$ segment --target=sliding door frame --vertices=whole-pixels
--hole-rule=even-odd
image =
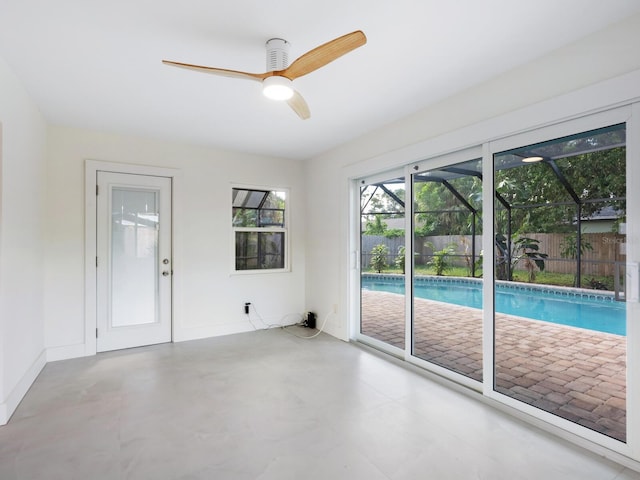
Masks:
[[[627,262],[628,282],[640,290],[640,207],[640,189],[634,189],[630,183],[631,179],[640,179],[640,102],[629,101],[561,118],[553,118],[532,123],[530,127],[510,130],[508,119],[492,120],[480,126],[467,137],[469,127],[426,143],[420,148],[414,145],[407,149],[403,167],[396,167],[384,173],[370,176],[352,176],[350,243],[349,248],[353,255],[350,282],[351,339],[379,348],[380,346],[359,334],[360,250],[354,245],[360,245],[359,210],[359,195],[361,182],[373,183],[378,179],[396,178],[404,171],[407,198],[413,198],[412,174],[476,158],[483,159],[483,245],[493,245],[494,201],[494,153],[620,123],[626,123],[627,173]],[[627,435],[626,444],[494,391],[494,276],[495,252],[493,248],[484,247],[483,266],[485,277],[483,284],[483,383],[477,382],[413,356],[412,352],[413,294],[413,258],[406,262],[405,285],[405,351],[389,351],[397,357],[401,353],[405,360],[478,393],[481,400],[583,447],[634,468],[640,467],[640,348],[640,323],[630,320],[640,317],[640,303],[627,300]],[[405,213],[405,247],[407,252],[413,252],[413,201],[408,203]],[[453,149],[457,140],[464,146],[469,137],[480,140],[483,135],[484,140],[469,148]],[[379,171],[385,155],[375,159]],[[517,112],[516,117],[522,125],[524,112]],[[536,118],[541,116],[539,108],[531,107]],[[419,161],[420,149],[427,154]],[[450,150],[442,148],[442,144],[449,144]],[[489,127],[501,126],[492,132]],[[430,150],[438,153],[428,154]]]

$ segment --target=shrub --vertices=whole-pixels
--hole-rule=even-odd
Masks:
[[[386,245],[382,244],[378,244],[372,248],[371,253],[370,266],[380,274],[384,268],[388,266],[387,257],[389,253],[389,249]]]
[[[444,274],[444,272],[448,270],[454,265],[449,261],[449,257],[455,253],[455,250],[451,244],[442,249],[433,253],[433,257],[428,263],[428,265],[434,268],[436,275],[440,276]]]
[[[544,271],[545,267],[545,260],[549,255],[539,252],[539,240],[528,237],[518,237],[509,245],[507,245],[507,238],[501,234],[496,234],[497,259],[496,272],[497,278],[501,280],[513,280],[513,273],[518,262],[522,260],[522,264],[527,271],[528,275],[528,282],[532,283],[535,279],[537,270]],[[510,252],[510,262],[507,262],[507,252]]]

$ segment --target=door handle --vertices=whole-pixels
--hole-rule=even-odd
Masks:
[[[169,275],[169,271],[163,271],[162,274],[163,276],[167,276]]]

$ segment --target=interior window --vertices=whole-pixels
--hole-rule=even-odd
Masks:
[[[234,267],[235,271],[260,270],[285,270],[287,257],[286,204],[287,194],[284,190],[232,188],[232,227],[234,232],[235,252],[235,258]]]

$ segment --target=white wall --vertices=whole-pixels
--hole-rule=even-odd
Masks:
[[[347,319],[348,231],[348,178],[383,170],[437,153],[448,142],[423,143],[515,110],[640,68],[640,15],[583,40],[309,161],[305,164],[146,139],[57,127],[48,128],[37,108],[4,62],[0,59],[0,120],[2,131],[0,176],[0,423],[4,423],[44,364],[46,345],[51,359],[78,354],[84,342],[84,159],[178,168],[182,170],[178,247],[180,288],[176,295],[176,341],[251,329],[242,312],[244,301],[252,301],[267,322],[276,322],[286,315],[308,309],[317,311],[321,320],[328,317],[327,332],[348,339]],[[231,182],[291,188],[292,273],[270,275],[230,276],[231,239],[228,230]],[[455,148],[466,147],[464,137],[457,137]],[[561,119],[563,111],[553,112]],[[331,315],[335,304],[338,315]]]
[[[46,358],[44,353],[43,292],[43,235],[46,164],[46,124],[38,109],[5,62],[0,57],[0,122],[1,126],[0,153],[0,424],[6,423],[24,394],[43,366]]]
[[[49,135],[45,295],[46,318],[45,337],[50,360],[77,355],[84,342],[84,159],[180,169],[181,175],[173,195],[179,208],[174,214],[174,227],[176,231],[174,261],[174,340],[178,341],[252,330],[243,312],[244,301],[251,301],[266,323],[279,323],[287,314],[302,313],[304,309],[305,248],[304,237],[305,228],[303,174],[303,165],[299,162],[217,150],[155,140],[61,127],[50,127]],[[236,184],[290,188],[290,238],[292,269],[289,273],[230,275],[232,249],[230,227],[231,185]],[[288,317],[286,323],[296,323],[297,317]]]
[[[318,311],[321,318],[331,312],[333,302],[339,302],[337,315],[331,316],[326,331],[342,339],[349,339],[348,320],[347,281],[350,269],[348,210],[348,179],[384,171],[453,150],[475,145],[504,133],[496,131],[494,127],[501,122],[491,120],[530,106],[545,116],[561,119],[569,112],[548,110],[544,101],[568,93],[564,104],[574,110],[579,109],[569,92],[640,69],[640,14],[558,50],[553,53],[443,101],[431,107],[308,161],[307,166],[307,221],[308,225],[306,297],[309,307]],[[333,195],[324,195],[329,184],[338,191]],[[475,133],[475,138],[464,136],[471,128]],[[532,117],[529,128],[534,127],[537,120]]]

